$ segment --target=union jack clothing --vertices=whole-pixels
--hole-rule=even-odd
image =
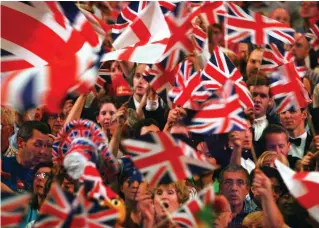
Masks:
[[[215,90],[222,87],[226,82],[228,80],[232,80],[235,84],[235,89],[240,101],[241,105],[245,108],[252,107],[253,105],[253,100],[251,95],[239,71],[233,64],[227,56],[220,47],[216,47],[213,52],[211,58],[206,65],[203,71],[201,76],[203,81],[203,85],[210,90]]]
[[[258,45],[263,45],[271,43],[282,43],[280,42],[291,44],[294,42],[294,30],[287,25],[254,12],[250,11],[246,11],[234,3],[228,2],[224,4],[226,5],[227,13],[225,20],[225,41],[229,43],[249,42]]]
[[[214,167],[208,163],[203,156],[199,154],[193,149],[185,143],[180,140],[174,139],[170,134],[163,132],[157,132],[146,135],[142,140],[125,139],[121,143],[127,152],[132,155],[131,159],[136,167],[142,174],[151,187],[161,184],[169,183],[184,179],[197,174],[214,169]]]
[[[278,68],[276,72],[272,73],[270,76],[271,83],[270,86],[270,91],[274,100],[276,104],[276,111],[279,113],[284,112],[290,109],[298,110],[298,109],[306,107],[311,100],[300,78],[293,62],[288,63],[283,65]]]
[[[244,117],[244,112],[238,100],[238,96],[235,92],[234,85],[232,81],[228,80],[222,88],[216,91],[212,99],[209,100],[202,105],[200,110],[193,115],[189,124],[187,127],[189,131],[200,134],[217,134],[226,133],[235,130],[242,130],[247,128],[247,121]]]

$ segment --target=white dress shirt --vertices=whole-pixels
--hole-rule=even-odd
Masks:
[[[303,134],[298,137],[295,138],[289,137],[293,139],[300,138],[301,138],[301,143],[299,147],[298,148],[295,144],[291,143],[290,147],[290,151],[289,151],[288,155],[290,155],[294,157],[298,157],[298,158],[302,159],[304,155],[304,150],[306,142],[307,134],[306,130]]]
[[[265,116],[255,119],[254,122],[253,126],[254,128],[254,140],[257,141],[259,140],[262,135],[262,134],[264,130],[268,125],[268,121],[266,117],[266,114]]]

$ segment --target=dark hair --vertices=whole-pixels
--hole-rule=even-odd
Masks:
[[[268,86],[269,88],[270,82],[270,81],[266,74],[260,71],[256,72],[252,72],[248,77],[247,84],[248,87],[253,86]]]
[[[29,140],[33,135],[33,130],[37,130],[41,132],[43,134],[49,134],[51,133],[50,129],[47,124],[44,123],[40,121],[35,121],[28,121],[24,122],[22,126],[20,128],[17,135],[17,138],[21,138],[25,141]]]
[[[133,128],[132,136],[133,138],[137,138],[141,136],[141,129],[145,126],[149,126],[154,125],[158,127],[159,129],[159,125],[157,121],[153,119],[149,118],[148,119],[144,119],[139,121],[133,125],[132,130]]]
[[[98,100],[97,107],[96,117],[97,116],[99,115],[99,112],[102,106],[107,103],[111,103],[112,104],[118,109],[120,105],[119,105],[115,99],[115,98],[108,96],[104,96],[102,97]]]
[[[282,133],[286,135],[288,141],[289,137],[289,135],[287,130],[283,127],[279,125],[275,124],[271,124],[267,126],[263,132],[262,137],[262,138],[265,142],[266,138],[265,140],[266,135],[272,134],[274,133],[278,134]]]
[[[246,178],[246,183],[249,187],[251,185],[250,178],[248,171],[243,167],[240,165],[235,164],[231,164],[229,165],[222,170],[219,176],[219,183],[222,184],[224,180],[224,173],[227,172],[243,172],[245,174]]]

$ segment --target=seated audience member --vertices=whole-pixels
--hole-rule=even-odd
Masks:
[[[29,205],[29,207],[21,227],[31,227],[34,222],[37,218],[38,214],[38,212],[48,193],[51,185],[53,176],[52,172],[52,168],[53,164],[51,163],[40,163],[34,170],[33,188],[32,189],[33,196],[31,201]]]
[[[232,213],[232,220],[229,227],[235,227],[241,225],[244,218],[248,213],[252,212],[250,208],[245,205],[245,196],[248,194],[250,186],[250,180],[249,175],[246,169],[239,165],[230,165],[221,171],[219,178],[220,188],[220,193],[226,197],[230,204]]]
[[[288,155],[302,159],[303,157],[307,152],[310,146],[312,139],[311,135],[308,134],[305,128],[305,121],[307,118],[307,111],[304,107],[300,109],[296,110],[291,110],[280,113],[280,117],[281,123],[283,126],[288,132],[290,145],[290,149]]]
[[[278,153],[274,151],[265,151],[258,159],[256,163],[256,168],[259,168],[263,166],[269,167],[276,168],[275,163],[274,163],[276,159],[280,161],[284,164],[288,166],[289,166],[289,161],[288,163],[287,157],[282,154]]]
[[[283,8],[277,8],[273,10],[272,11],[269,16],[270,18],[278,21],[285,24],[290,26],[290,16],[287,10]]]
[[[20,128],[17,136],[18,144],[18,154],[14,157],[2,157],[2,171],[6,172],[11,174],[10,178],[2,179],[1,185],[5,185],[11,189],[16,192],[22,192],[26,191],[30,189],[32,185],[32,177],[33,170],[38,164],[42,162],[46,162],[51,160],[51,155],[50,151],[52,146],[52,141],[48,135],[50,133],[49,128],[46,124],[38,121],[26,121]]]
[[[9,139],[12,135],[14,132],[15,112],[12,110],[6,107],[1,107],[1,155],[4,156],[8,157],[15,156],[17,152],[17,149],[10,145],[9,140]]]

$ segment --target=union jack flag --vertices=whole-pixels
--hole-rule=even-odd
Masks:
[[[313,22],[310,18],[309,20],[310,24],[310,34],[307,35],[311,38],[310,43],[312,47],[315,51],[318,51],[319,49],[319,20],[318,18],[314,21]]]
[[[221,1],[215,1],[211,2],[207,1],[200,1],[196,6],[204,7],[208,7],[211,8],[204,11],[201,15],[202,20],[204,21],[205,25],[210,25],[223,22],[224,21],[224,17],[226,13],[226,9],[223,2]]]
[[[12,21],[12,26],[5,26],[1,35],[6,58],[1,58],[8,62],[3,71],[8,72],[2,76],[2,103],[12,107],[18,111],[22,112],[34,107],[42,106],[46,106],[49,112],[59,112],[62,100],[68,92],[75,91],[80,93],[87,92],[94,84],[98,68],[97,64],[100,60],[102,50],[101,47],[101,41],[88,21],[74,3],[70,2],[29,2],[25,3],[19,2],[8,2],[1,4],[2,13],[1,16],[4,21]],[[34,39],[26,39],[25,36],[32,37]]]
[[[114,227],[119,217],[119,211],[113,208],[109,208],[104,206],[100,206],[97,200],[89,200],[86,196],[83,188],[80,188],[72,206],[73,208],[73,218],[69,226],[72,227],[79,227],[79,224],[81,224],[81,227],[88,227],[105,228],[109,228]]]
[[[31,194],[13,194],[1,191],[1,226],[4,227],[19,227],[27,210],[28,205],[31,198]]]
[[[123,31],[127,28],[139,17],[139,13],[146,7],[149,2],[145,1],[132,1],[128,6],[123,9],[117,19],[117,23],[113,26],[112,31],[112,36],[113,40],[116,40]],[[164,15],[175,8],[175,4],[170,2],[171,1],[159,1],[160,6],[162,11]]]
[[[70,53],[76,53],[87,41],[93,47],[99,47],[100,43],[97,36],[89,22],[79,10],[74,3],[70,2],[3,2],[1,5],[1,21],[11,21],[2,25],[1,42],[1,72],[5,72],[24,69],[32,67],[43,66],[57,60]],[[26,39],[26,36],[31,37],[33,39]]]
[[[253,106],[253,100],[251,95],[239,71],[225,54],[220,47],[216,47],[213,52],[211,58],[205,67],[201,75],[204,85],[207,89],[214,90],[219,88],[225,84],[227,80],[232,80],[235,84],[235,89],[240,101],[241,105],[245,108]]]
[[[187,60],[179,64],[179,70],[176,76],[175,86],[170,90],[168,95],[174,104],[190,109],[197,110],[199,109],[199,105],[205,101],[210,97],[211,93],[203,88],[199,70],[197,73],[194,69],[193,64],[190,60]]]
[[[72,209],[71,205],[74,197],[69,194],[65,193],[56,183],[53,183],[47,196],[41,207],[39,212],[39,216],[33,227],[37,228],[58,227],[62,227],[66,223],[70,222]]]
[[[163,132],[156,132],[145,136],[144,141],[140,140],[126,139],[121,142],[127,152],[132,155],[131,159],[136,167],[144,176],[151,188],[159,184],[169,183],[184,179],[203,172],[212,170],[215,168],[207,162],[205,158],[185,143],[179,140],[175,140],[170,134]]]
[[[196,197],[187,201],[184,205],[180,207],[177,211],[173,212],[170,218],[173,223],[179,227],[183,227],[188,228],[198,227],[199,221],[197,214],[199,212],[206,206],[213,204],[215,197],[214,190],[213,186],[209,186],[200,191]]]
[[[292,44],[294,41],[294,30],[287,25],[254,12],[250,11],[246,11],[232,2],[228,2],[224,4],[226,4],[227,14],[225,20],[225,41],[232,43],[247,42],[252,43],[258,45],[263,45],[271,43],[288,43]]]
[[[247,128],[247,121],[244,117],[243,109],[240,104],[238,100],[238,95],[235,93],[234,84],[231,80],[227,80],[221,89],[217,90],[211,99],[206,102],[201,106],[201,110],[195,113],[191,120],[190,124],[186,127],[190,130],[189,131],[200,134],[217,134],[226,133],[235,130],[242,130]]]
[[[98,94],[99,92],[102,88],[105,88],[105,85],[108,85],[112,83],[111,74],[109,70],[107,69],[100,69],[99,72],[99,74],[95,84],[95,90]]]
[[[276,104],[276,111],[279,113],[284,112],[290,109],[298,110],[298,109],[306,107],[311,100],[300,78],[293,62],[288,63],[278,67],[277,71],[272,73],[270,76],[271,83],[270,86],[270,91],[274,100]]]

